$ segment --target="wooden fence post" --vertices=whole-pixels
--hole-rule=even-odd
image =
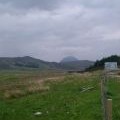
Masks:
[[[107,92],[106,81],[107,83],[106,78],[106,74],[104,73],[102,77],[103,77],[101,81],[101,97],[102,101],[103,115],[103,120],[107,120],[107,104],[106,106],[107,102]]]
[[[108,120],[112,120],[112,99],[107,99],[107,116]]]

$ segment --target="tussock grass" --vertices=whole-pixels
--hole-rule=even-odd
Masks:
[[[34,93],[47,91],[51,88],[43,83],[46,81],[40,80],[32,80],[34,81],[29,80],[31,81],[26,81],[22,83],[23,82],[19,83],[20,82],[16,83],[15,83],[11,85],[5,85],[1,87],[1,91],[3,92],[3,98],[11,99],[13,98],[17,98],[27,95]]]
[[[47,72],[41,71],[43,72],[37,71],[22,71],[24,72],[20,71],[1,71],[0,74],[0,98],[10,99],[15,98],[23,97],[23,96],[35,93],[40,92],[48,91],[50,88],[49,86],[45,85],[45,82],[52,80],[51,77],[53,77],[57,79],[58,78],[60,77],[57,77],[65,74],[63,73],[64,74],[60,73],[55,73],[51,72],[51,75],[49,71]]]
[[[7,99],[17,98],[25,95],[25,93],[21,90],[9,90],[11,91],[6,90],[4,93],[4,97]]]
[[[26,91],[28,94],[33,93],[41,92],[50,90],[50,87],[48,86],[30,86],[26,89],[28,90]]]

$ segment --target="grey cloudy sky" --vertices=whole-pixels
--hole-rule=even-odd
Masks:
[[[10,57],[19,56],[30,56],[50,61],[58,61],[66,56],[75,56],[81,59],[85,59],[94,60],[99,59],[105,56],[110,56],[108,55],[116,54],[120,55],[120,0],[0,0],[0,56],[12,56]]]

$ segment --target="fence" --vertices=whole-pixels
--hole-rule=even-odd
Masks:
[[[104,71],[103,75],[102,73],[101,87],[101,98],[102,102],[103,114],[103,120],[112,120],[112,99],[109,99],[107,94],[108,92],[107,84],[108,80],[108,76],[112,74],[112,75],[117,73],[119,70],[115,70],[117,71]]]

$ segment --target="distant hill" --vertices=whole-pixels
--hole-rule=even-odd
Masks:
[[[91,65],[93,65],[93,62],[89,61],[81,61],[77,60],[77,61],[62,62],[58,63],[54,62],[49,62],[34,58],[27,56],[23,57],[16,57],[12,58],[8,57],[0,57],[0,69],[32,69],[30,68],[45,70],[49,69],[60,70],[83,70],[87,68]]]
[[[89,67],[87,70],[91,70],[102,69],[104,68],[104,63],[107,62],[117,62],[119,67],[120,65],[120,56],[114,55],[112,55],[112,56],[104,58],[100,60],[97,60],[94,65]]]
[[[61,63],[69,62],[78,61],[78,59],[72,56],[70,56],[63,58],[61,61]]]
[[[23,57],[14,57],[16,58],[2,57],[0,59],[0,69],[7,69],[22,68],[43,68],[41,69],[46,68],[48,67],[44,61],[37,59],[27,56]]]
[[[76,70],[80,71],[84,70],[94,64],[94,62],[93,61],[83,60],[76,60],[78,61],[65,62],[61,62],[60,64],[65,67],[66,67],[66,70],[68,67],[68,70]]]

